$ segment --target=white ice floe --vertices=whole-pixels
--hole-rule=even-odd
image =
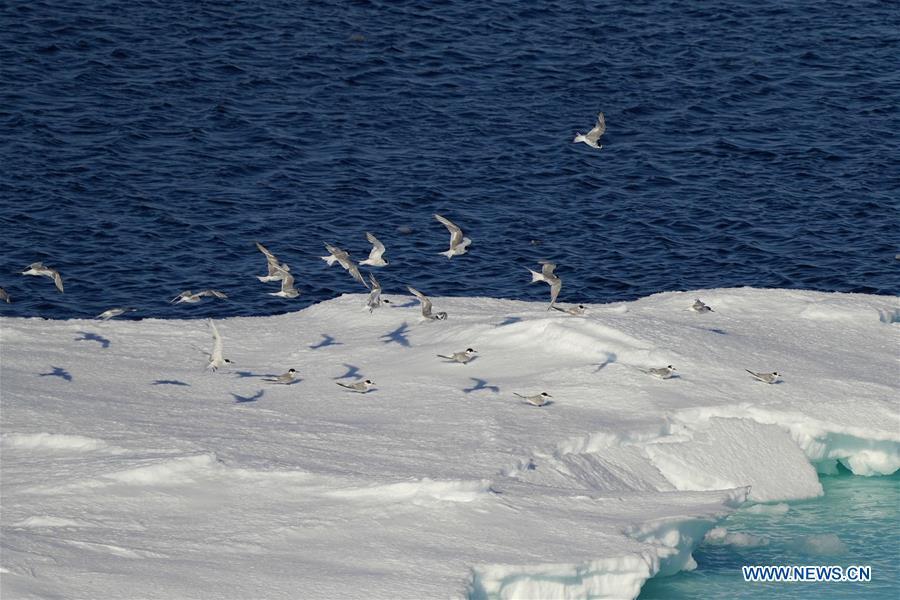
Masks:
[[[416,307],[363,311],[366,294],[347,295],[282,316],[219,319],[235,369],[212,376],[197,359],[196,347],[208,348],[211,330],[196,320],[107,321],[0,318],[3,568],[2,597],[210,597],[323,598],[365,596],[376,598],[635,598],[646,579],[696,567],[691,551],[749,498],[752,511],[783,511],[788,500],[821,494],[816,474],[844,465],[860,476],[893,473],[900,465],[900,419],[896,353],[900,328],[883,318],[886,297],[776,290],[713,289],[655,295],[631,303],[591,304],[579,319],[536,303],[483,298],[433,298],[454,317],[439,325],[420,318]],[[809,554],[840,554],[841,540],[819,538],[796,541]],[[466,347],[478,348],[478,358],[462,368],[434,358]],[[783,368],[787,377],[778,385],[762,385],[743,370]],[[537,409],[512,396],[550,390],[555,401]],[[365,396],[338,387],[369,376],[380,385]],[[663,383],[640,370],[671,363],[679,374]],[[268,385],[288,365],[305,374],[292,385]],[[698,296],[716,309],[701,317],[687,309]],[[728,530],[721,539],[731,544],[763,543]],[[105,346],[78,341],[101,326]]]

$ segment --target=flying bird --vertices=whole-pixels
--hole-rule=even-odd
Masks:
[[[745,369],[752,376],[756,379],[760,381],[764,382],[768,384],[773,384],[779,381],[780,376],[778,372],[764,373],[759,372],[755,372]]]
[[[604,134],[606,127],[604,114],[600,111],[596,125],[586,134],[582,135],[580,132],[576,133],[573,143],[583,142],[588,145],[599,150],[603,146],[598,144],[599,138]]]
[[[434,217],[447,228],[450,233],[450,246],[448,250],[439,254],[446,256],[449,260],[454,256],[461,255],[467,253],[467,247],[471,244],[471,240],[463,235],[461,228],[448,219],[436,213]]]
[[[414,288],[407,286],[408,290],[420,300],[423,318],[434,320],[444,320],[448,317],[446,312],[432,313],[432,302],[423,294]]]
[[[207,354],[210,361],[206,368],[215,371],[219,368],[232,363],[232,361],[223,357],[223,342],[215,323],[209,318],[208,323],[212,330],[214,342],[213,348],[211,352]]]
[[[264,276],[256,276],[262,282],[279,281],[283,279],[283,273],[290,271],[290,267],[285,263],[281,263],[275,255],[271,253],[268,249],[259,242],[255,242],[257,249],[265,255],[267,262],[267,274]]]
[[[540,261],[543,266],[540,274],[528,268],[532,276],[531,283],[541,281],[545,282],[550,286],[551,300],[547,310],[553,308],[560,291],[562,283],[560,278],[554,272],[557,265],[553,263],[545,261]]]
[[[138,309],[133,308],[119,307],[115,307],[107,310],[103,312],[96,317],[97,319],[108,320],[117,316],[119,316],[128,312],[133,312]]]
[[[351,391],[359,393],[365,393],[369,391],[376,383],[372,381],[368,379],[362,381],[358,381],[351,384],[347,384],[339,382],[336,382],[336,384]]]
[[[203,297],[213,297],[221,299],[226,299],[229,297],[224,293],[217,290],[208,289],[193,294],[190,289],[183,291],[177,296],[170,301],[170,303],[195,303],[200,302]]]
[[[289,272],[278,269],[277,270],[280,276],[281,283],[281,287],[280,291],[268,294],[278,297],[287,298],[296,298],[300,293],[294,286],[294,277]]]
[[[42,265],[42,262],[31,263],[26,270],[21,273],[22,275],[41,276],[45,276],[53,280],[55,285],[59,292],[64,292],[63,283],[62,279],[59,273],[56,269]]]
[[[471,348],[467,348],[465,351],[455,352],[448,356],[446,355],[435,355],[441,358],[447,359],[451,361],[463,364],[467,364],[469,362],[474,359],[474,355],[478,352]]]
[[[388,304],[391,302],[386,299],[381,299],[382,288],[380,284],[373,274],[369,272],[369,278],[371,286],[369,296],[368,294],[366,305],[371,313],[383,304]]]
[[[385,251],[385,247],[372,233],[366,232],[366,238],[373,246],[367,259],[359,262],[358,264],[362,266],[365,265],[375,267],[382,267],[389,264],[387,260],[383,259],[383,255]]]
[[[358,267],[350,258],[349,253],[331,244],[325,243],[325,246],[330,255],[320,257],[330,266],[337,262],[357,281],[363,284],[368,290],[368,285],[363,278]]]
[[[552,398],[552,396],[545,392],[535,395],[527,396],[520,394],[514,392],[514,395],[521,398],[526,402],[534,406],[543,406],[549,403],[549,398]]]

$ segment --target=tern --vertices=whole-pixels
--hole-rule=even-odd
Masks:
[[[575,316],[581,316],[585,315],[586,309],[586,305],[580,304],[574,307],[565,308],[561,308],[556,306],[552,306],[553,309],[562,312]]]
[[[325,243],[325,246],[330,255],[320,257],[331,267],[337,261],[354,279],[368,288],[368,285],[363,278],[357,265],[351,261],[349,253],[331,244]]]
[[[455,352],[448,356],[446,355],[435,355],[441,358],[447,359],[454,362],[465,364],[469,362],[475,358],[474,355],[478,352],[471,348],[467,348],[465,351]]]
[[[545,392],[541,392],[540,394],[529,396],[522,395],[514,392],[514,395],[519,397],[523,399],[528,403],[534,406],[543,406],[549,403],[548,398],[552,398],[552,396]]]
[[[643,371],[646,373],[655,376],[661,379],[667,379],[671,378],[676,370],[672,365],[668,365],[668,366],[660,368],[652,368]]]
[[[586,134],[576,133],[573,143],[583,142],[588,145],[599,150],[603,147],[598,142],[599,138],[603,135],[606,129],[604,114],[600,111],[596,125]]]
[[[755,372],[745,369],[752,376],[756,379],[760,381],[764,382],[768,384],[773,384],[779,381],[780,376],[778,372],[764,373],[759,372]]]
[[[223,341],[215,324],[212,319],[208,319],[208,323],[212,330],[214,342],[213,348],[211,352],[207,354],[210,361],[206,368],[215,371],[219,368],[227,364],[233,364],[231,360],[223,357]]]
[[[287,298],[296,298],[300,293],[294,286],[294,277],[288,271],[284,271],[279,268],[276,269],[280,276],[281,283],[281,287],[280,291],[268,294],[278,297]]]
[[[432,302],[423,294],[414,288],[407,286],[407,289],[420,300],[423,318],[434,320],[444,320],[448,317],[446,312],[432,313]]]
[[[264,246],[260,242],[255,242],[257,249],[265,255],[267,262],[267,275],[256,277],[262,282],[279,281],[283,279],[283,274],[290,271],[290,267],[285,263],[281,263],[274,254],[273,254]]]
[[[297,372],[294,368],[290,368],[286,373],[277,376],[277,377],[265,379],[265,381],[276,384],[282,384],[286,385],[290,384],[295,380],[295,376]]]
[[[389,264],[387,260],[383,259],[383,255],[385,251],[385,247],[372,233],[366,232],[366,238],[373,246],[367,259],[359,262],[358,264],[362,266],[366,265],[374,267],[381,267],[386,266]]]
[[[96,319],[108,320],[115,317],[119,316],[128,312],[134,312],[138,310],[134,308],[120,307],[115,307],[107,310],[98,315]]]
[[[528,269],[532,276],[532,280],[530,283],[541,281],[545,282],[550,286],[551,300],[547,310],[553,308],[560,291],[562,283],[560,278],[554,272],[557,265],[551,262],[541,261],[542,266],[543,265],[541,273]]]
[[[696,312],[701,313],[714,312],[712,308],[711,308],[699,299],[696,299],[694,303],[692,304],[691,309]]]
[[[0,289],[0,300],[4,301],[7,303],[11,303],[11,299],[8,293],[5,289],[1,288]]]
[[[449,260],[454,256],[461,255],[467,253],[467,247],[471,244],[471,240],[463,235],[462,229],[448,219],[436,213],[434,217],[447,228],[450,233],[450,246],[448,250],[439,254],[446,256]]]
[[[62,278],[57,270],[53,268],[45,266],[41,262],[31,263],[26,270],[21,273],[22,275],[45,276],[53,280],[56,287],[61,294],[64,291]]]
[[[336,382],[336,384],[351,391],[359,393],[365,393],[369,391],[376,383],[372,381],[368,379],[362,381],[358,381],[351,384],[347,384],[339,382]]]
[[[371,313],[383,304],[390,304],[390,301],[386,299],[381,299],[382,288],[380,284],[373,274],[369,272],[369,278],[371,286],[369,296],[368,294],[366,305]]]
[[[195,294],[188,290],[183,291],[177,296],[170,301],[170,303],[195,303],[200,302],[203,297],[213,297],[221,299],[225,299],[229,297],[223,292],[216,290],[209,289],[198,292]]]

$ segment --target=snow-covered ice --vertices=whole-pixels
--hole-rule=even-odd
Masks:
[[[764,543],[713,527],[747,500],[770,503],[822,494],[816,473],[833,471],[839,463],[860,475],[889,474],[900,466],[898,328],[896,298],[783,290],[720,289],[660,294],[629,303],[587,305],[586,317],[546,310],[546,304],[482,298],[434,298],[449,319],[425,322],[409,297],[385,295],[393,304],[369,314],[364,295],[347,295],[287,315],[217,320],[231,366],[212,373],[205,370],[210,331],[203,320],[71,321],[0,318],[0,400],[2,404],[2,564],[0,587],[3,597],[442,598],[634,598],[647,578],[696,567],[690,552],[705,538],[731,544]],[[447,363],[434,355],[471,346],[479,351],[469,364]],[[375,380],[375,390],[354,395],[334,383]],[[535,408],[513,395],[551,393],[553,404]],[[263,379],[297,368],[298,382],[277,387]],[[743,371],[779,371],[784,381],[768,386]],[[642,370],[671,364],[677,376],[661,381]],[[689,309],[697,296],[717,311],[703,315]],[[809,540],[809,548],[840,550],[835,540]],[[757,510],[783,512],[787,505],[773,504]]]

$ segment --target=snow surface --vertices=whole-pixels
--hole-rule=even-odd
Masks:
[[[203,320],[73,321],[0,318],[2,594],[4,598],[298,598],[635,598],[646,579],[696,567],[690,552],[705,538],[733,544],[759,542],[712,528],[745,501],[774,502],[822,494],[816,475],[842,464],[861,476],[891,473],[900,466],[898,334],[896,298],[780,290],[722,289],[655,295],[635,302],[590,306],[584,318],[546,310],[546,304],[481,298],[433,298],[435,310],[449,312],[448,321],[425,322],[409,297],[386,295],[394,304],[368,314],[364,295],[348,295],[287,315],[217,320],[233,369],[204,371],[212,336]],[[435,354],[476,348],[478,357],[467,365],[442,362]],[[370,377],[378,386],[367,394],[353,394],[334,384]],[[271,385],[262,379],[297,367],[301,380],[291,385]],[[753,379],[743,370],[780,371],[785,381],[771,386]],[[677,377],[659,381],[641,369],[675,364]],[[535,408],[513,395],[551,393],[553,403]],[[840,551],[835,540],[809,540],[810,549]],[[717,311],[700,315],[688,309],[697,296]]]

